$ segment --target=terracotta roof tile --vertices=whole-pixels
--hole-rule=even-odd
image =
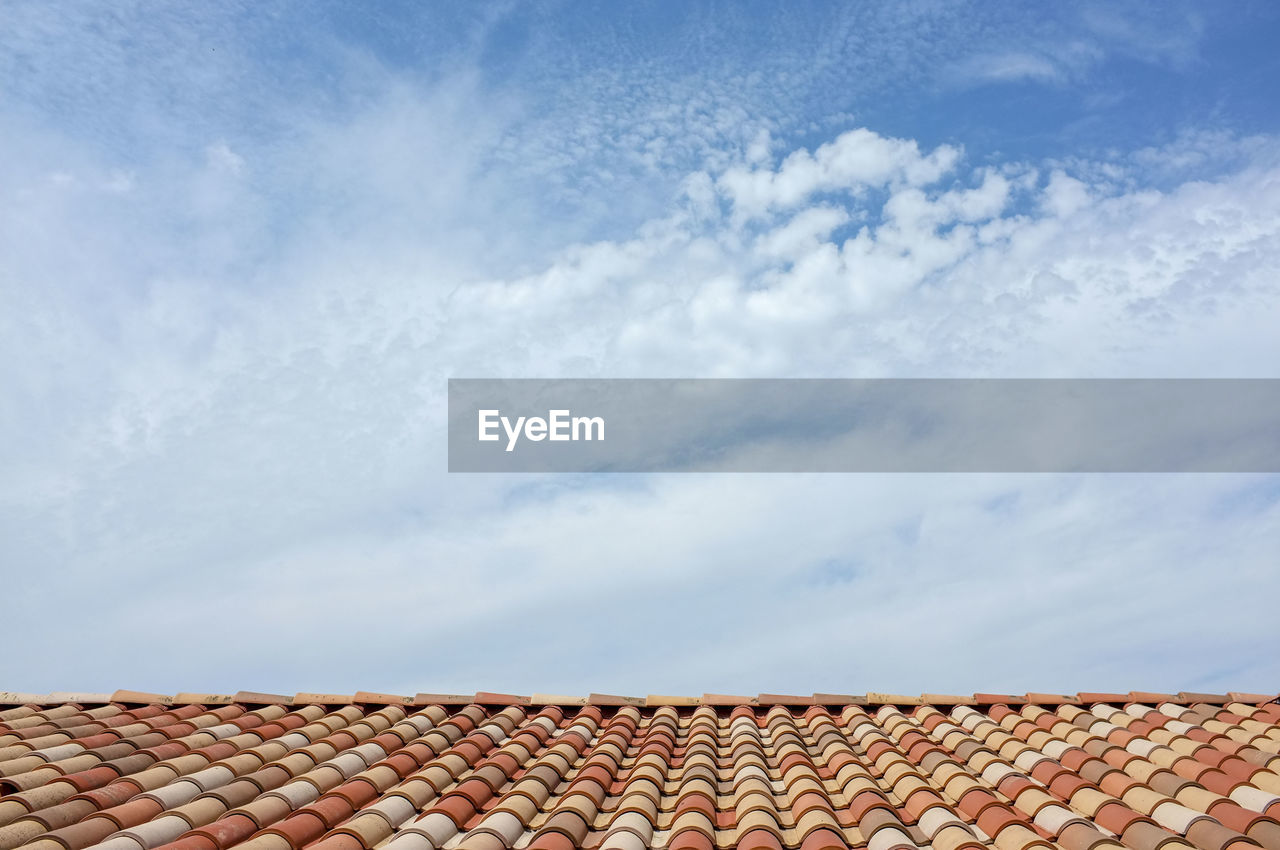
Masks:
[[[145,692],[129,690],[117,690],[111,696],[109,701],[115,703],[144,704],[170,704],[174,698],[167,696]]]
[[[415,697],[409,696],[375,692],[359,691],[352,696],[351,702],[358,704],[379,705],[390,705],[413,706]]]
[[[1073,705],[1081,703],[1078,697],[1072,695],[1031,692],[1026,694],[1024,698],[1027,703],[1042,705],[1065,705],[1069,704]]]
[[[361,692],[348,697],[304,693],[288,699],[241,691],[234,703],[190,693],[143,703],[137,691],[109,695],[66,694],[64,703],[0,694],[0,751],[0,850],[538,850],[734,850],[890,850],[920,847],[954,850],[1062,848],[1069,850],[1280,849],[1280,709],[1265,695],[1154,694],[907,696],[894,694],[733,697],[523,697],[485,693],[432,700]]]

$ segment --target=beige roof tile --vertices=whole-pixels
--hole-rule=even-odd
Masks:
[[[643,698],[628,696],[623,696],[607,694],[591,693],[587,699],[589,704],[603,706],[619,706],[621,705],[642,706],[646,703]]]
[[[293,700],[293,705],[316,704],[345,705],[354,701],[354,695],[341,695],[305,692],[301,692],[294,695]]]
[[[427,705],[460,706],[468,705],[474,703],[474,695],[450,694],[418,693],[414,698],[415,705],[422,706]]]
[[[529,699],[529,705],[552,705],[575,706],[583,706],[588,703],[587,697],[543,694],[534,694]]]
[[[234,701],[238,703],[282,705],[290,705],[293,701],[293,696],[257,692],[241,691],[234,695]]]
[[[168,705],[172,703],[172,697],[153,693],[131,690],[117,690],[111,696],[110,701],[120,703],[156,704],[161,705]]]
[[[645,704],[649,707],[671,706],[674,707],[688,707],[700,705],[700,698],[696,697],[680,696],[656,695],[651,694],[646,697]]]
[[[920,696],[867,692],[866,697],[867,702],[871,705],[904,705],[913,706],[923,704],[923,698]]]
[[[359,691],[353,695],[352,702],[356,703],[380,705],[414,705],[414,697],[410,696],[373,692]]]

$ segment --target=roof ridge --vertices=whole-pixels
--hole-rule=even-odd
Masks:
[[[563,707],[632,705],[637,707],[756,706],[900,706],[1082,705],[1152,703],[1227,705],[1231,703],[1262,705],[1280,700],[1279,695],[1244,692],[1209,693],[1191,692],[1079,692],[1073,695],[1041,692],[1018,694],[979,692],[969,695],[925,693],[918,695],[872,692],[861,694],[835,694],[816,692],[810,695],[761,693],[754,696],[705,693],[700,696],[650,694],[644,697],[594,693],[585,696],[540,694],[524,695],[481,690],[473,694],[418,693],[411,695],[366,691],[343,694],[304,692],[288,695],[248,691],[226,694],[185,692],[169,695],[138,690],[120,689],[111,693],[67,692],[39,693],[0,691],[0,705],[26,705],[91,704],[226,705],[235,703],[259,705],[400,705],[408,707],[431,705],[554,705]]]

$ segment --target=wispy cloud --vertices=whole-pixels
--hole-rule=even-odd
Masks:
[[[984,54],[969,58],[955,69],[955,81],[961,84],[990,81],[1005,82],[1028,79],[1036,81],[1060,82],[1066,80],[1066,72],[1061,66],[1045,56],[1023,53]]]
[[[1104,44],[1113,49],[1147,62],[1168,64],[1185,68],[1200,57],[1200,43],[1205,33],[1206,24],[1203,12],[1193,4],[1183,2],[1164,5],[1152,5],[1139,2],[1092,3],[1085,6],[1081,14],[1083,23]]]

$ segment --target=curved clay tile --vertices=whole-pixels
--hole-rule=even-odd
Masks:
[[[1155,694],[949,698],[845,698],[829,703],[812,698],[654,698],[648,707],[622,698],[532,705],[521,698],[428,702],[299,694],[300,701],[250,694],[185,703],[119,691],[122,701],[0,706],[0,850],[657,850],[906,850],[1034,850],[1280,850],[1280,710],[1265,697]]]

